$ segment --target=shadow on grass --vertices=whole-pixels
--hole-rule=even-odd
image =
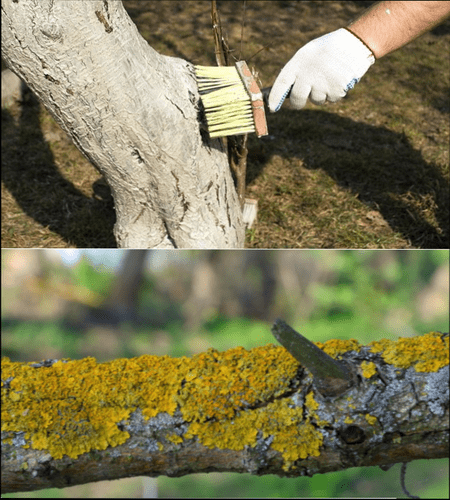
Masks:
[[[284,171],[295,168],[294,183],[287,191],[278,195],[292,198],[293,210],[291,216],[300,226],[306,219],[317,228],[325,223],[319,219],[325,210],[335,220],[349,220],[348,239],[344,223],[339,222],[339,234],[325,227],[319,239],[306,247],[338,247],[340,240],[353,249],[361,245],[351,235],[358,215],[352,215],[353,208],[330,192],[335,184],[346,198],[353,198],[380,214],[391,230],[400,234],[412,246],[418,248],[448,248],[448,218],[449,188],[440,166],[425,161],[420,152],[413,148],[404,134],[396,133],[385,128],[368,125],[322,110],[302,110],[301,112],[285,109],[274,115],[269,115],[269,129],[274,139],[250,140],[247,179],[248,185],[261,175],[274,154],[282,158]],[[22,111],[17,128],[9,111],[2,110],[2,180],[25,214],[41,225],[61,236],[67,244],[79,247],[116,247],[113,232],[115,216],[109,188],[101,182],[93,186],[100,196],[89,198],[65,178],[58,169],[39,122],[39,105],[34,97],[30,97],[28,103],[22,104]],[[323,173],[311,190],[311,179],[304,175],[306,171]],[[275,230],[276,218],[269,210],[268,225]],[[380,234],[380,247],[393,247],[382,239],[385,235]],[[293,158],[299,160],[298,165],[292,162]],[[370,231],[377,232],[376,224]]]
[[[109,187],[100,180],[94,186],[95,197],[88,197],[71,182],[64,178],[57,166],[47,141],[43,135],[40,120],[40,107],[36,97],[28,90],[20,107],[21,112],[17,124],[9,110],[2,109],[2,182],[25,214],[44,227],[59,235],[70,245],[78,247],[116,247],[113,229],[115,218]],[[50,246],[44,242],[42,246]],[[35,246],[26,244],[21,246]]]
[[[405,135],[393,132],[385,128],[359,123],[347,118],[321,110],[309,110],[295,111],[287,109],[269,117],[269,131],[274,135],[270,144],[259,145],[252,141],[249,152],[248,185],[260,176],[273,155],[277,155],[283,159],[282,168],[292,168],[323,172],[345,191],[352,193],[359,201],[380,213],[391,229],[399,233],[416,248],[448,248],[449,200],[449,189],[448,182],[439,166],[425,161],[420,152],[413,148]],[[325,185],[319,203],[323,208],[332,203],[327,199]],[[288,188],[291,192],[303,189],[301,171],[299,184]],[[339,211],[339,205],[329,209]],[[316,188],[320,192],[320,183]],[[301,161],[292,162],[293,158]]]

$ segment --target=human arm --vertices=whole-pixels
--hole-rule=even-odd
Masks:
[[[377,60],[378,59],[400,48],[431,29],[450,15],[450,1],[382,1],[375,4],[368,9],[357,19],[346,28],[359,38],[370,48]]]
[[[376,3],[348,26],[311,41],[300,49],[283,68],[276,80],[269,97],[269,107],[272,112],[278,111],[289,92],[292,109],[300,109],[304,107],[308,98],[315,104],[322,104],[326,101],[335,102],[341,99],[362,77],[375,61],[375,57],[381,57],[406,44],[441,22],[450,14],[450,1],[390,1]]]

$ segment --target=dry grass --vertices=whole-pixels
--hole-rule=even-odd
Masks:
[[[319,107],[309,104],[304,110],[294,111],[285,106],[280,112],[268,116],[269,136],[261,139],[250,137],[247,182],[247,195],[259,200],[258,224],[247,234],[247,248],[448,248],[449,78],[448,46],[450,39],[450,20],[408,46],[378,61],[346,99],[336,104]],[[2,247],[115,247],[112,230],[115,218],[110,193],[100,176],[68,140],[45,110],[31,96],[23,105],[2,111]],[[332,2],[248,1],[241,57],[258,70],[263,86],[270,85],[283,65],[301,45],[318,36],[343,26],[364,9],[366,2]],[[130,1],[124,4],[140,32],[152,47],[164,54],[183,58],[195,63],[215,65],[208,1]],[[237,59],[241,45],[242,3],[222,1],[219,5],[223,27]]]

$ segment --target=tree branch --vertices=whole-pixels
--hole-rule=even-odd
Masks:
[[[400,339],[396,342],[383,340],[362,347],[356,340],[332,340],[318,345],[327,355],[347,361],[358,374],[358,382],[343,395],[328,398],[315,389],[313,376],[283,348],[270,345],[248,351],[240,347],[221,352],[212,349],[192,357],[144,356],[99,364],[92,358],[77,360],[49,360],[39,363],[15,363],[2,358],[2,493],[68,486],[100,480],[143,475],[176,477],[196,472],[225,471],[292,476],[307,476],[361,466],[387,465],[419,459],[448,457],[449,439],[448,356],[448,335],[433,332],[420,337]]]
[[[236,189],[239,200],[241,210],[243,210],[245,202],[246,179],[247,159],[248,152],[247,145],[248,133],[240,136],[232,136],[221,138],[228,151],[228,155],[229,165],[235,179]],[[213,28],[216,61],[218,66],[227,66],[232,65],[231,57],[231,52],[225,39],[222,32],[222,26],[219,13],[217,7],[217,1],[211,0],[211,16]]]

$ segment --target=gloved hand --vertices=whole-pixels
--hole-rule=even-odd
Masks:
[[[308,98],[315,104],[322,104],[326,101],[335,102],[341,99],[361,78],[375,61],[375,57],[366,45],[346,29],[342,28],[311,41],[300,49],[296,53],[284,67],[277,78],[272,88],[269,98],[269,108],[271,112],[278,111],[289,92],[291,106],[295,109],[300,109],[304,107]]]

